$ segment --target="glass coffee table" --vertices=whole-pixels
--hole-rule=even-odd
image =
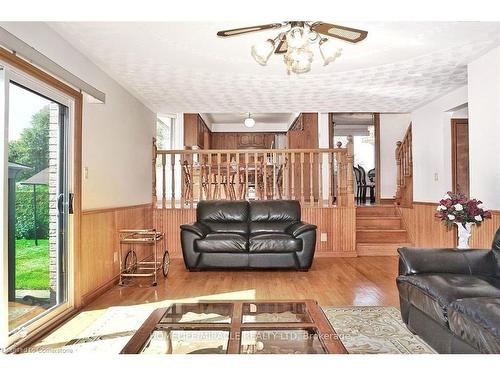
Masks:
[[[329,354],[346,354],[347,351],[316,301],[312,300],[297,300],[293,301],[212,301],[193,303],[176,303],[168,307],[158,309],[153,312],[121,351],[122,354]]]

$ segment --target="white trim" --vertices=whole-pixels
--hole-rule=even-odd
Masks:
[[[72,86],[77,88],[85,92],[96,99],[101,103],[105,103],[105,94],[71,73],[40,52],[12,34],[0,26],[0,44],[19,55],[33,64],[37,66],[68,83]]]

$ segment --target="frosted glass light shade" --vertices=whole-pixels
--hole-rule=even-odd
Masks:
[[[261,65],[265,66],[266,65],[269,58],[273,52],[275,47],[274,42],[273,40],[269,39],[264,42],[256,44],[251,47],[251,54],[255,61]]]
[[[245,119],[244,124],[246,127],[251,128],[255,126],[255,120],[253,118],[249,117]]]
[[[294,27],[287,33],[286,38],[287,44],[289,48],[301,48],[305,47],[308,43],[308,38],[309,34],[304,28],[300,27]]]
[[[336,60],[336,58],[340,57],[342,52],[342,49],[337,47],[333,42],[327,39],[321,41],[319,47],[321,55],[323,59],[324,63],[325,66],[332,62]]]
[[[298,74],[309,72],[311,68],[311,63],[313,59],[313,52],[307,48],[293,49],[289,49],[284,58],[286,64],[288,68],[288,72],[292,72]]]

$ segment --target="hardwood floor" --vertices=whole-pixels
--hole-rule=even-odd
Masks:
[[[292,271],[282,272],[261,271],[251,272],[186,272],[182,259],[173,259],[167,280],[162,278],[155,289],[145,280],[133,286],[114,287],[87,305],[82,312],[35,345],[57,347],[72,339],[104,313],[105,309],[114,306],[166,303],[170,301],[187,301],[215,299],[316,299],[321,306],[348,306],[352,305],[399,306],[398,296],[395,280],[397,273],[397,256],[381,257],[333,258],[316,258],[310,272],[296,272]]]

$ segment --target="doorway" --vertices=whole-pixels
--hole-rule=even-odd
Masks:
[[[329,113],[330,147],[345,147],[346,145],[348,136],[353,136],[354,148],[353,175],[355,185],[354,188],[355,199],[357,205],[372,205],[380,203],[380,193],[378,188],[379,172],[380,168],[379,117],[379,113]]]
[[[3,211],[8,223],[3,235],[7,239],[3,251],[2,272],[6,281],[2,296],[2,317],[8,321],[2,323],[1,341],[9,345],[23,338],[49,320],[72,307],[70,270],[71,266],[70,237],[72,233],[70,223],[73,206],[71,190],[72,118],[74,101],[56,90],[13,68],[5,66],[0,68],[2,94],[0,98],[4,111],[4,144],[7,158],[4,162],[4,196]]]
[[[469,170],[469,142],[468,119],[464,118],[459,119],[451,119],[451,132],[452,176],[452,191],[456,193],[460,193],[468,197],[469,197],[469,185],[470,181]]]

